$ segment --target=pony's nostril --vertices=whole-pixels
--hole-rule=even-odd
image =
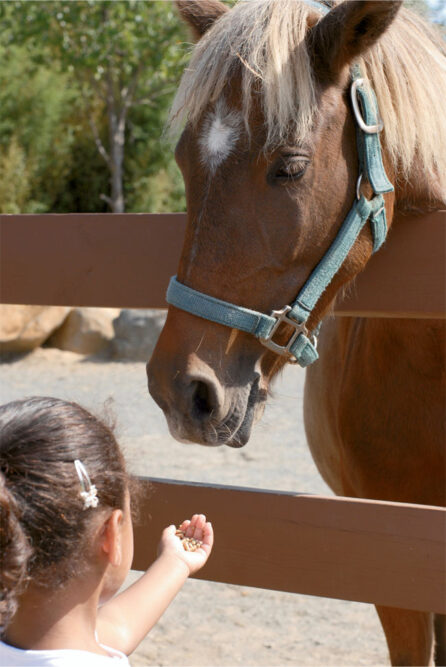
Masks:
[[[213,393],[208,384],[202,381],[195,381],[191,384],[193,385],[192,398],[192,405],[194,413],[197,417],[202,418],[210,417],[215,407],[215,403]]]

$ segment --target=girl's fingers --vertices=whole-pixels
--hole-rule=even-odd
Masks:
[[[194,514],[191,518],[191,519],[188,526],[185,531],[186,536],[189,537],[194,537],[197,523],[199,516],[198,514]]]
[[[193,538],[198,540],[205,541],[205,536],[207,535],[209,540],[213,536],[212,525],[209,530],[206,526],[211,525],[206,522],[206,516],[203,514],[194,514],[190,520],[184,520],[179,527],[184,533],[186,537]]]
[[[205,515],[201,514],[199,515],[198,515],[196,523],[193,537],[196,539],[201,540],[203,539],[203,531],[205,523],[206,523],[206,519]]]
[[[179,525],[179,529],[186,533],[187,529],[191,522],[189,521],[191,520],[185,520]]]
[[[192,537],[194,533],[197,515],[193,515],[190,520],[187,521],[187,525],[185,531],[184,531],[186,536],[188,537]]]
[[[209,551],[212,549],[214,538],[213,528],[211,522],[206,522],[204,525],[202,540],[203,542],[203,546],[206,546]]]
[[[174,537],[177,529],[174,525],[169,526],[163,530],[163,539],[166,549],[169,543],[173,546],[172,538],[174,539],[176,552],[185,561],[189,568],[189,572],[193,574],[205,564],[212,550],[214,538],[212,524],[206,521],[206,516],[203,514],[194,514],[190,520],[185,520],[178,526],[188,540],[184,541]],[[199,543],[194,543],[195,539]]]

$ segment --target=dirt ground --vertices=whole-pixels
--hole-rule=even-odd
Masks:
[[[38,349],[32,353],[0,364],[0,402],[32,395],[50,395],[77,401],[99,414],[105,401],[117,417],[118,435],[132,470],[152,476],[310,493],[328,493],[307,450],[302,421],[302,401],[304,370],[290,366],[278,381],[262,421],[256,427],[250,441],[243,449],[211,448],[180,444],[170,438],[162,413],[147,393],[144,363],[110,362],[91,359],[53,349]],[[146,665],[179,666],[283,666],[388,665],[385,641],[374,608],[364,604],[190,580],[157,625],[131,657],[133,667]],[[129,582],[138,574],[131,573]]]

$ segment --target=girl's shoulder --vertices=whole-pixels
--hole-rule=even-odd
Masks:
[[[86,651],[69,649],[53,650],[29,650],[19,649],[0,641],[0,665],[6,665],[9,667],[78,667],[82,664],[82,667],[131,667],[126,655],[115,649],[101,645],[109,654],[109,656],[105,656]]]

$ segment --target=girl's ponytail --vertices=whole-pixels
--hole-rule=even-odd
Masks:
[[[31,547],[20,523],[20,508],[6,484],[5,476],[0,471],[0,637],[16,610],[18,597],[26,580],[28,562],[31,555]]]

